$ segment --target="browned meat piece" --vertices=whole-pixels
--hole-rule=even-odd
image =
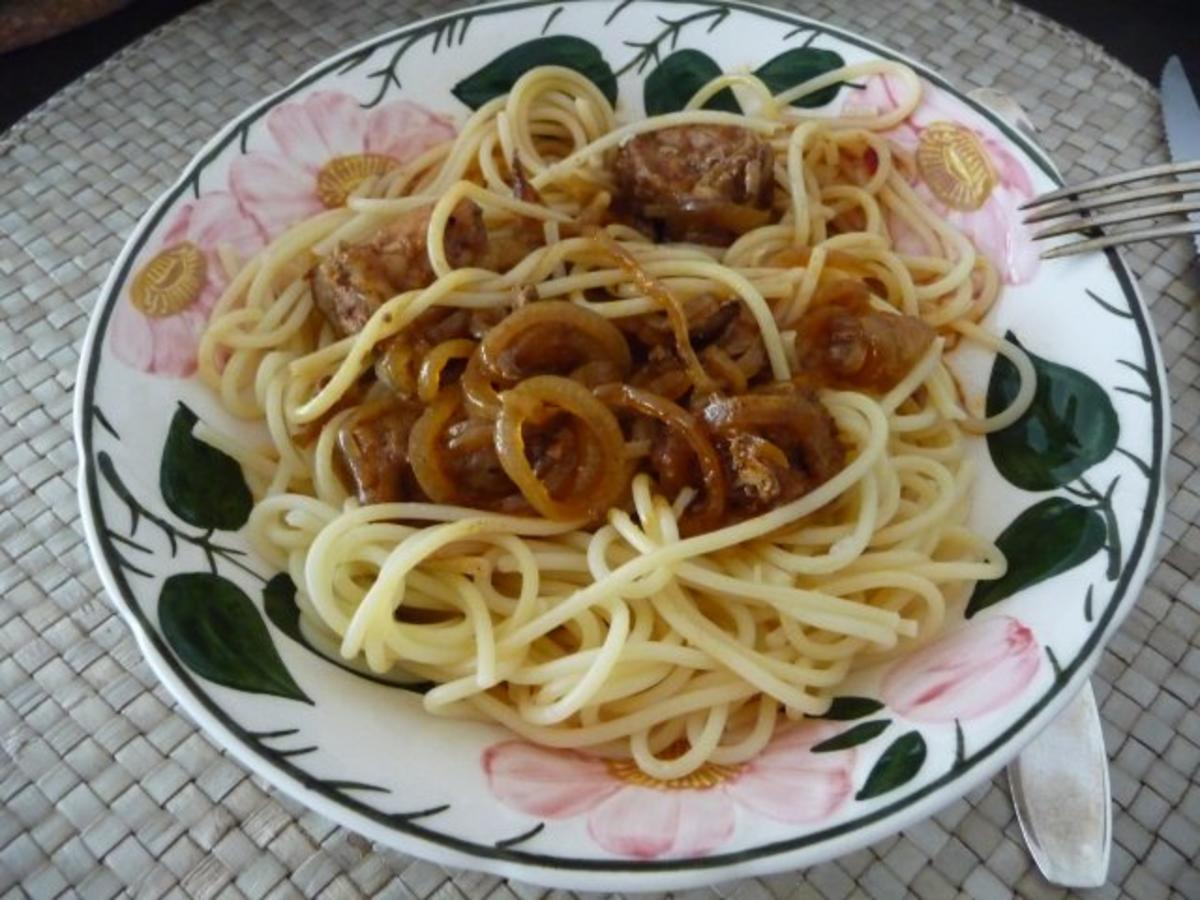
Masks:
[[[822,291],[798,324],[796,340],[797,354],[804,374],[820,384],[838,388],[886,392],[902,380],[928,349],[935,336],[935,330],[919,318],[874,310],[870,305],[867,288],[859,281],[843,280]]]
[[[769,221],[774,188],[773,151],[768,143],[749,130],[731,126],[689,125],[669,128],[638,135],[619,148],[615,165],[618,193],[617,204],[627,217],[654,225],[668,239],[727,246],[740,235]]]
[[[562,496],[568,493],[583,462],[582,455],[586,443],[574,426],[570,417],[560,415],[530,429],[526,445],[526,453],[538,478],[555,497]]]
[[[743,505],[759,509],[769,507],[784,499],[785,487],[801,495],[803,491],[796,490],[802,481],[791,472],[788,458],[780,448],[762,438],[746,433],[736,433],[721,445],[722,454],[732,478],[731,485],[735,501],[740,500]]]
[[[487,251],[473,265],[497,272],[505,272],[514,267],[534,250],[544,245],[544,236],[540,222],[533,220],[524,220],[522,224],[494,231],[489,235]]]
[[[396,293],[427,287],[434,279],[427,248],[427,233],[432,207],[412,211],[376,232],[369,244],[380,254],[384,267]],[[488,235],[484,226],[481,209],[472,201],[464,199],[457,204],[449,217],[443,239],[447,260],[454,269],[475,265],[488,251]]]
[[[309,273],[316,305],[341,336],[358,333],[378,307],[395,294],[426,287],[435,280],[427,250],[427,230],[432,208],[422,208],[411,212],[386,225],[363,243],[341,246],[320,261]],[[452,211],[444,236],[447,261],[456,268],[478,264],[488,253],[488,239],[479,206],[464,199]]]
[[[368,247],[359,245],[344,245],[320,261],[308,274],[315,304],[341,337],[360,331],[377,308],[395,293],[385,272],[379,255]]]
[[[512,511],[514,503],[520,506],[520,495],[502,467],[496,454],[490,422],[486,432],[486,442],[467,443],[456,447],[453,453],[447,455],[447,469],[461,494],[471,505],[483,508]],[[452,437],[456,429],[453,425],[447,432]],[[476,421],[473,426],[480,427]]]
[[[409,466],[408,445],[409,433],[424,409],[420,404],[390,398],[361,405],[339,428],[338,447],[346,478],[360,501],[365,504],[401,501],[421,496]]]
[[[735,506],[754,512],[796,499],[836,474],[845,465],[845,452],[839,440],[834,420],[813,391],[789,384],[777,386],[770,391],[731,397],[714,395],[701,402],[699,413],[721,453],[732,488],[731,497]]]

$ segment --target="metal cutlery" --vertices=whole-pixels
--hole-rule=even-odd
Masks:
[[[1021,208],[1032,211],[1024,218],[1027,224],[1055,222],[1033,234],[1034,240],[1044,240],[1070,234],[1081,234],[1087,239],[1055,246],[1041,253],[1044,260],[1140,241],[1191,234],[1200,253],[1200,108],[1178,57],[1171,57],[1164,70],[1161,85],[1163,115],[1172,162],[1103,177],[1042,194]],[[1171,179],[1165,183],[1125,187],[1130,184],[1160,178]],[[1134,224],[1145,226],[1116,231],[1105,231],[1108,226]],[[1097,210],[1134,203],[1130,208],[1101,213]],[[1173,202],[1143,203],[1160,197],[1178,197]],[[1182,222],[1160,223],[1166,217],[1184,217]]]

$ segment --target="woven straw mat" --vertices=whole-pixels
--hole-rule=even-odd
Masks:
[[[444,8],[421,0],[362,0],[343,9],[311,0],[215,0],[146,37],[66,89],[0,138],[0,640],[0,888],[12,896],[361,896],[541,898],[544,890],[418,861],[370,843],[270,789],[202,736],[158,683],[102,591],[85,546],[78,514],[70,406],[78,353],[99,285],[134,223],[204,141],[232,116],[344,46]],[[1186,238],[1128,251],[1162,342],[1173,405],[1166,516],[1158,563],[1132,614],[1104,654],[1094,679],[1112,766],[1115,844],[1106,896],[1200,898],[1200,486],[1200,313],[1196,312],[1200,273]],[[1150,86],[1078,36],[1008,3],[819,0],[797,10],[867,34],[940,70],[964,88],[992,85],[1015,96],[1035,120],[1041,139],[1070,181],[1165,161],[1158,101]],[[1000,777],[895,838],[806,871],[721,885],[703,893],[741,898],[806,897],[1062,897],[1040,877],[1024,847],[1005,782]]]

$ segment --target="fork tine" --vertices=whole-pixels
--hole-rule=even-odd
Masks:
[[[1169,176],[1177,176],[1194,172],[1200,172],[1200,159],[1181,163],[1171,163],[1152,166],[1130,172],[1116,174],[1069,186],[1043,194],[1022,205],[1020,209],[1030,209],[1050,202],[1147,178]]]
[[[1142,230],[1117,233],[1087,240],[1074,242],[1046,250],[1040,255],[1042,259],[1047,260],[1110,247],[1160,238],[1194,234],[1200,234],[1200,223],[1188,222],[1164,226],[1158,226]]]
[[[1161,216],[1190,213],[1200,211],[1200,201],[1168,203],[1134,208],[1086,218],[1077,218],[1056,224],[1040,231],[1032,236],[1033,240],[1040,240],[1064,234],[1084,231],[1099,226],[1118,224]]]
[[[1157,197],[1200,192],[1200,179],[1147,186],[1130,189],[1126,191],[1079,200],[1059,202],[1037,209],[1023,220],[1027,224],[1033,224],[1068,214],[1074,214],[1129,202]]]

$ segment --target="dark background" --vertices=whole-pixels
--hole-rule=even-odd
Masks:
[[[104,18],[39,44],[0,54],[0,132],[61,88],[136,38],[197,5],[204,0],[132,0],[124,8]],[[1181,55],[1194,85],[1200,85],[1200,0],[1027,0],[1024,4],[1082,33],[1156,85],[1166,60],[1172,53]],[[0,35],[4,29],[4,0],[0,0]]]

